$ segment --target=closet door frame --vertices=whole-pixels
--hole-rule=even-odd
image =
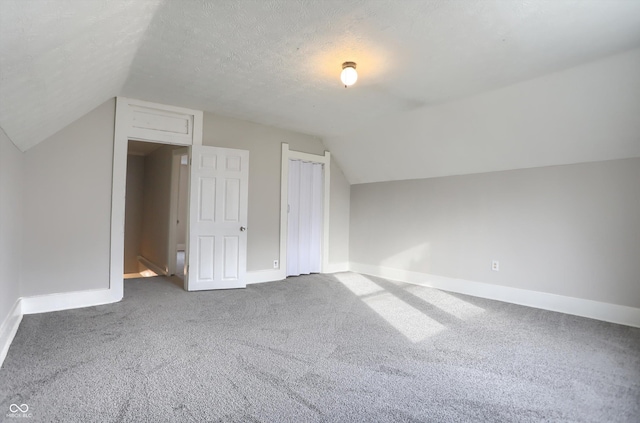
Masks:
[[[288,196],[289,162],[290,159],[324,164],[323,199],[323,228],[321,254],[322,254],[321,269],[322,273],[328,273],[329,245],[329,223],[330,201],[330,165],[331,153],[325,150],[324,155],[319,155],[290,150],[288,143],[282,143],[282,152],[281,191],[281,210],[280,233],[280,260],[279,267],[282,280],[286,278],[287,268],[287,250],[288,228]]]

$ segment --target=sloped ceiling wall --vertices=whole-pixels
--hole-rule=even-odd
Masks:
[[[439,105],[388,115],[384,120],[374,121],[345,135],[324,138],[325,145],[339,158],[349,180],[352,184],[395,180],[427,178],[619,159],[640,156],[640,48],[625,53],[492,91]]]
[[[19,148],[25,151],[79,118],[110,98],[120,95],[141,40],[160,2],[116,0],[110,1],[79,1],[67,0],[45,1],[4,1],[0,2],[0,126]]]
[[[323,137],[352,183],[473,172],[477,167],[461,166],[452,155],[449,163],[440,163],[438,172],[404,172],[402,159],[388,160],[387,145],[410,153],[416,146],[415,137],[370,136],[381,133],[393,133],[417,114],[430,114],[429,109],[591,61],[640,46],[640,3],[622,0],[594,1],[571,0],[547,2],[485,0],[458,2],[447,1],[281,0],[249,1],[183,0],[3,0],[0,4],[0,126],[21,150],[30,148],[111,97],[119,95],[204,110]],[[340,64],[347,60],[357,61],[360,79],[355,86],[345,90],[339,83]],[[421,155],[450,141],[439,139],[423,148]],[[507,155],[504,161],[509,169],[522,165]],[[498,170],[489,160],[482,171]],[[419,121],[413,128],[420,134],[423,128]],[[383,167],[366,164],[372,162],[388,163]],[[528,154],[526,147],[512,156]],[[361,157],[365,146],[368,162]],[[577,156],[562,160],[579,161]]]

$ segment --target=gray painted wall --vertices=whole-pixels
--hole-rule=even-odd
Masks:
[[[249,150],[250,154],[247,269],[250,271],[272,269],[273,259],[279,259],[280,229],[280,188],[281,166],[281,143],[288,143],[290,149],[315,154],[324,154],[325,148],[320,138],[241,120],[219,116],[211,113],[204,113],[203,145]],[[330,228],[330,261],[337,263],[348,261],[348,251],[341,245],[348,236],[348,202],[345,194],[349,189],[348,183],[336,165],[332,165],[332,183],[331,204],[335,201],[336,205],[331,207],[330,222],[336,222],[336,226]]]
[[[22,201],[23,193],[24,156],[0,129],[0,327],[20,295],[21,263],[23,212]]]
[[[351,185],[351,231],[350,257],[352,262],[407,270],[581,298],[640,308],[640,158],[440,178]],[[500,260],[500,272],[490,271],[492,259]]]
[[[350,189],[351,187],[334,157],[332,157],[331,166],[331,177],[330,182],[331,186],[330,203],[330,224],[329,241],[330,245],[329,256],[329,264],[344,264],[348,267],[349,257],[349,241]]]
[[[113,145],[115,109],[115,99],[111,99],[24,154],[24,244],[22,284],[22,295],[27,296],[105,288],[109,287],[110,227]]]
[[[22,295],[27,296],[105,288],[109,286],[110,224],[113,142],[115,111],[115,99],[111,99],[24,154],[23,211],[24,224],[22,266]],[[291,149],[318,154],[324,153],[324,146],[318,138],[285,130],[205,113],[204,128],[204,145],[246,149],[251,152],[249,225],[248,270],[264,270],[272,268],[272,260],[279,257],[279,215],[281,142],[288,142]],[[340,263],[348,261],[347,238],[349,221],[348,201],[349,185],[335,164],[332,168],[331,220],[332,224],[331,233],[330,260]]]
[[[142,228],[144,181],[144,166],[145,158],[142,156],[132,155],[128,155],[127,160],[126,191],[125,214],[124,249],[124,273],[137,273],[139,269],[137,257],[141,254],[140,250],[142,235]]]

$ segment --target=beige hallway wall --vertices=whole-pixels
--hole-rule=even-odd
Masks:
[[[145,157],[144,170],[142,221],[142,227],[140,251],[142,256],[160,268],[166,271],[168,266],[169,218],[171,191],[171,171],[173,155],[172,151],[180,146],[165,145]]]
[[[140,249],[142,236],[143,199],[144,191],[144,164],[145,158],[142,156],[129,154],[127,160],[126,194],[125,215],[124,256],[124,273],[136,273],[139,271],[138,262],[138,257],[141,253]]]

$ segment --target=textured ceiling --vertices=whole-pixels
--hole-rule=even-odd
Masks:
[[[400,124],[402,115],[524,81],[640,46],[640,1],[530,0],[429,1],[297,0],[238,1],[206,0],[0,0],[0,125],[19,148],[28,149],[109,98],[118,95],[204,110],[324,137],[352,182],[425,176],[419,172],[409,175],[391,172],[369,175],[352,169],[361,158],[348,144],[350,138],[372,133],[367,125]],[[345,90],[339,83],[340,64],[347,60],[357,61],[360,78],[355,86]],[[402,139],[374,139],[368,153],[384,156],[384,145],[390,141],[402,148]],[[461,173],[453,168],[437,175]]]
[[[115,0],[105,1],[83,0],[0,0],[0,125],[15,144],[23,151],[37,144],[110,98],[120,94],[144,33],[161,2]]]

